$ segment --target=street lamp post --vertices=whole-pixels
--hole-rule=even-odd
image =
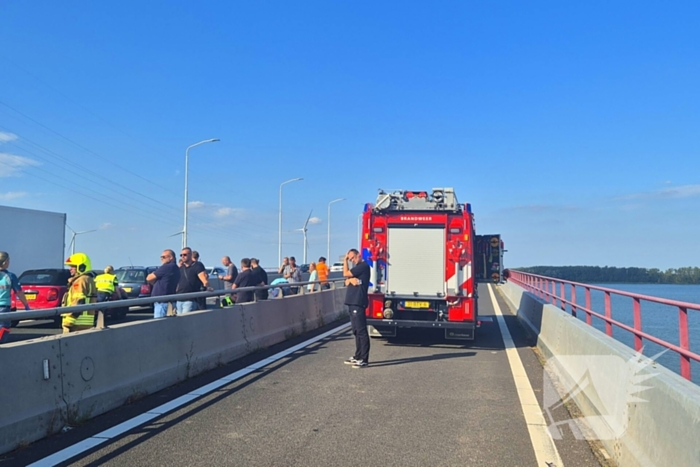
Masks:
[[[330,253],[331,249],[331,204],[345,200],[345,198],[339,198],[329,202],[328,207],[328,232],[327,237],[328,235],[327,242],[327,260],[332,262]]]
[[[221,141],[217,138],[200,141],[186,148],[185,167],[185,179],[184,202],[184,225],[182,235],[182,248],[186,248],[187,244],[188,212],[188,180],[189,150],[194,147],[202,144],[216,142]]]
[[[303,178],[295,178],[286,181],[280,184],[279,193],[279,228],[278,251],[278,265],[280,265],[282,261],[282,189],[283,185],[294,182],[303,180]]]

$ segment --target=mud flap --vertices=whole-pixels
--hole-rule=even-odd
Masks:
[[[447,328],[449,329],[445,329],[445,339],[452,340],[474,340],[475,334],[475,329],[451,328]]]
[[[385,337],[396,337],[397,331],[397,326],[382,326],[376,327],[372,325],[367,325],[368,332],[370,337],[374,338]]]

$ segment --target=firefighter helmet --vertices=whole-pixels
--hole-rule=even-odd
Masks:
[[[91,269],[91,262],[89,258],[86,254],[82,253],[73,253],[65,262],[66,266],[67,265],[76,267],[78,274],[84,273]]]

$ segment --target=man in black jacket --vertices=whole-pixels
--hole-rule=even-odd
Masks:
[[[351,320],[352,330],[356,344],[355,354],[343,363],[354,365],[353,368],[365,368],[369,362],[370,340],[368,332],[365,311],[368,305],[368,290],[370,278],[370,268],[356,249],[350,249],[346,255],[343,265],[343,274],[345,278],[346,292],[345,305],[347,305]],[[351,269],[349,263],[354,265]]]

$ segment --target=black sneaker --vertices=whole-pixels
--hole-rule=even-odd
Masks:
[[[344,364],[354,365],[360,361],[358,360],[353,357],[350,358],[344,361]]]
[[[351,367],[354,368],[363,368],[368,366],[368,362],[360,360],[359,361],[355,361],[357,362]]]

